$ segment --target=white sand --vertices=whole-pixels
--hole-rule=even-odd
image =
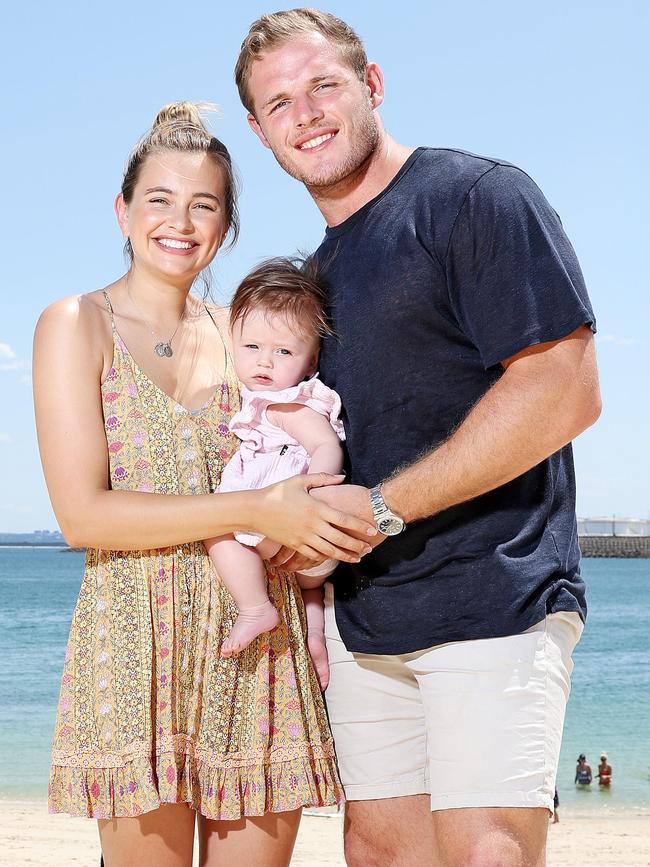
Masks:
[[[99,867],[99,849],[96,823],[91,820],[73,819],[66,816],[48,814],[43,803],[19,801],[1,801],[0,806],[0,866],[9,867]],[[650,863],[650,811],[644,814],[628,813],[601,815],[572,814],[569,810],[562,810],[560,823],[549,828],[548,867],[647,867]],[[344,867],[341,816],[304,816],[291,864],[305,867]]]

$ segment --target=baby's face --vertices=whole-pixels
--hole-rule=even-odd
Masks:
[[[296,324],[282,317],[274,317],[262,311],[252,311],[243,320],[236,321],[233,331],[233,353],[235,367],[239,380],[252,391],[279,391],[296,385],[304,379],[314,374],[317,366],[318,350],[318,340],[314,337],[310,338],[303,335]]]

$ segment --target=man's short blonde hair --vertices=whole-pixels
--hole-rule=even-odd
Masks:
[[[312,33],[320,33],[330,42],[339,47],[343,61],[353,70],[360,80],[364,82],[368,60],[363,44],[355,31],[343,21],[329,13],[313,8],[297,8],[264,15],[253,23],[242,45],[235,69],[235,79],[242,103],[249,112],[254,114],[253,100],[248,89],[248,85],[253,64],[264,52],[275,48],[292,39]]]

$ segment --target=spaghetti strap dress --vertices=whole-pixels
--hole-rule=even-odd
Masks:
[[[213,568],[201,541],[161,549],[130,551],[87,549],[83,581],[73,616],[65,658],[53,746],[49,788],[49,811],[97,818],[134,817],[166,803],[186,802],[206,817],[225,820],[337,803],[343,799],[324,704],[305,644],[305,617],[299,588],[292,574],[269,568],[267,590],[282,620],[277,628],[256,638],[241,655],[221,659],[220,646],[234,625],[238,609]],[[189,411],[166,394],[138,367],[117,331],[110,300],[104,293],[113,331],[114,359],[101,390],[112,489],[182,496],[217,491],[222,469],[240,444],[228,427],[231,415],[239,409],[239,389],[231,360],[213,398],[198,411]]]

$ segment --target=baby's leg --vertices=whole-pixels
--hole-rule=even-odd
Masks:
[[[323,587],[325,576],[317,577],[301,574],[297,574],[297,580],[301,587],[307,622],[307,644],[321,690],[325,691],[329,683],[329,664],[324,633],[324,596]]]
[[[231,632],[222,644],[221,657],[229,657],[242,651],[260,634],[271,630],[280,623],[277,611],[268,598],[265,566],[256,549],[242,545],[231,536],[223,536],[206,541],[206,547],[217,572],[232,596],[239,610],[239,614]]]

